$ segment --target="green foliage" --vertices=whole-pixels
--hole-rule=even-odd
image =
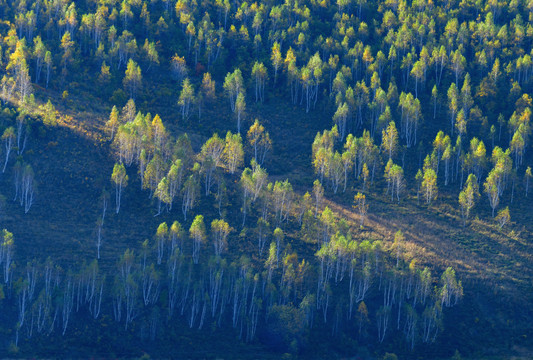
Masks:
[[[43,122],[45,126],[56,126],[57,124],[57,119],[56,110],[50,100],[49,99],[45,106],[40,107],[43,114],[42,119],[43,117]]]

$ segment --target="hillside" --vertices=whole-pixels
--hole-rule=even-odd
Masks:
[[[531,312],[531,299],[528,293],[531,276],[530,228],[518,225],[527,222],[528,215],[525,211],[506,232],[498,231],[490,221],[476,220],[464,231],[459,214],[441,197],[441,203],[430,208],[417,204],[415,197],[393,206],[379,191],[369,197],[371,208],[363,231],[357,229],[359,219],[346,196],[330,195],[325,203],[340,217],[351,223],[358,238],[380,239],[391,246],[395,231],[402,230],[406,238],[404,256],[407,260],[415,258],[419,264],[442,270],[449,266],[455,268],[463,283],[465,295],[460,304],[448,314],[450,326],[464,332],[459,336],[444,331],[435,347],[423,351],[431,357],[435,356],[435,349],[441,357],[449,352],[444,349],[451,343],[464,353],[481,351],[474,343],[489,337],[494,343],[494,347],[484,350],[496,354],[511,351],[519,355],[527,356],[522,347],[529,333],[528,321],[524,314]],[[35,176],[40,180],[35,204],[27,215],[16,203],[6,202],[3,224],[13,232],[17,242],[17,255],[29,260],[36,258],[44,261],[44,255],[55,259],[65,268],[77,268],[81,258],[88,262],[95,257],[96,220],[101,210],[98,199],[102,188],[111,188],[108,175],[113,165],[113,151],[102,129],[105,114],[92,113],[73,118],[69,122],[48,130],[31,144],[27,161],[40,164]],[[123,197],[124,206],[119,215],[111,214],[106,220],[100,266],[111,271],[117,260],[117,253],[128,247],[139,248],[143,240],[152,238],[154,230],[163,221],[171,222],[177,217],[175,213],[153,217],[154,209],[137,179]],[[285,157],[275,146],[268,168],[276,169],[272,178],[288,178],[303,189],[312,185],[313,174],[306,168],[296,164],[308,161]],[[11,174],[7,171],[3,185],[8,197],[12,195],[10,180]],[[305,141],[281,143],[279,148],[300,148]],[[224,353],[222,341],[218,341],[207,352]],[[283,130],[273,128],[272,138],[288,139],[282,135]],[[41,355],[52,354],[57,350],[43,348]],[[67,105],[60,113],[75,114]],[[312,139],[312,127],[307,136],[302,131],[302,138]],[[201,349],[190,352],[201,357]],[[199,333],[189,334],[195,342]],[[138,349],[123,354],[138,354]],[[246,351],[264,351],[245,347]],[[513,324],[509,324],[508,319],[514,319]],[[494,334],[494,329],[498,329],[499,335]],[[76,348],[75,342],[68,346]],[[516,206],[523,206],[521,200]]]
[[[62,0],[0,3],[1,142],[0,211],[0,357],[357,358],[369,359],[530,358],[533,354],[531,322],[533,318],[533,237],[531,147],[533,8],[530,3],[389,1],[286,2],[104,1],[71,2]]]

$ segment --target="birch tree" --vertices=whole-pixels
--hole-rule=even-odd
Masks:
[[[430,205],[432,200],[436,199],[437,195],[437,176],[435,172],[432,168],[426,168],[424,171],[422,183],[422,189],[425,194],[426,203]]]
[[[525,184],[525,196],[528,197],[529,183],[532,177],[533,177],[531,168],[532,167],[528,166],[525,172],[524,178]]]
[[[382,147],[388,154],[390,160],[397,150],[398,142],[398,134],[395,123],[392,120],[388,125],[386,130],[382,130]]]
[[[509,207],[506,207],[506,208],[499,210],[497,215],[495,219],[498,223],[501,230],[503,227],[504,226],[509,223],[511,219],[510,214]]]
[[[261,165],[264,163],[266,156],[272,147],[272,142],[269,133],[265,130],[264,126],[260,124],[258,120],[256,119],[253,125],[249,129],[247,134],[247,138],[249,145],[253,148],[254,152],[254,159],[257,164]]]
[[[9,157],[13,148],[15,140],[15,131],[13,127],[8,127],[4,132],[2,136],[2,139],[4,143],[5,151],[5,159],[3,168],[2,173],[6,173],[5,172],[9,159]]]
[[[255,98],[256,102],[260,102],[263,103],[265,98],[264,93],[265,85],[268,78],[268,75],[266,67],[263,64],[256,61],[252,69],[252,76],[255,80]]]
[[[211,235],[213,238],[213,243],[215,252],[215,256],[219,257],[226,250],[228,245],[227,242],[227,238],[231,230],[231,228],[227,222],[221,219],[217,219],[212,221],[211,226]]]
[[[470,174],[467,179],[465,186],[459,195],[459,202],[461,209],[461,214],[463,218],[464,225],[466,225],[466,221],[469,217],[471,211],[474,206],[477,199],[480,195],[478,182],[476,177],[474,174]]]
[[[241,131],[241,122],[246,110],[246,104],[244,94],[241,92],[239,92],[236,99],[235,104],[235,112],[237,120],[237,131],[240,135]]]
[[[125,72],[125,76],[123,80],[123,83],[129,93],[130,98],[134,99],[136,95],[138,90],[142,87],[142,79],[141,70],[137,63],[130,58],[128,62],[126,71]]]
[[[6,285],[10,282],[12,273],[13,262],[14,250],[14,241],[13,234],[5,229],[2,229],[2,237],[0,240],[0,263],[3,269],[3,280]]]
[[[197,215],[193,221],[189,230],[190,236],[193,242],[193,251],[192,256],[194,264],[198,264],[200,255],[201,246],[204,241],[206,237],[206,232],[203,215]]]
[[[163,203],[167,209],[169,208],[172,201],[172,199],[169,192],[169,180],[165,177],[164,176],[158,184],[157,187],[154,192],[154,196],[156,197],[158,205],[157,207],[158,209],[156,216],[161,214],[162,207]]]
[[[156,242],[157,262],[159,266],[162,262],[167,244],[169,236],[168,226],[166,222],[162,222],[158,227],[156,231],[155,238]]]
[[[280,45],[277,41],[273,44],[271,56],[272,65],[274,69],[274,86],[276,85],[277,81],[277,77],[278,71],[283,62],[283,60],[280,48]]]
[[[214,172],[217,167],[221,164],[225,148],[225,144],[223,140],[215,133],[211,138],[207,140],[202,147],[200,154],[199,153],[198,158],[201,164],[201,171],[204,175],[205,181],[205,194],[208,195],[211,189]]]
[[[359,192],[354,196],[354,203],[353,207],[355,208],[360,218],[360,226],[363,227],[365,218],[366,218],[367,213],[368,209],[368,205],[366,202],[366,196]]]
[[[20,203],[24,208],[25,214],[29,211],[33,203],[34,197],[35,188],[34,181],[34,171],[30,165],[26,165],[22,173],[21,184],[21,194]]]
[[[106,123],[106,127],[107,129],[110,133],[110,139],[113,140],[115,134],[120,123],[119,122],[119,114],[118,110],[116,106],[113,106],[110,116],[107,122]]]
[[[226,135],[225,144],[223,152],[223,160],[226,167],[232,175],[237,169],[242,166],[244,157],[244,153],[242,143],[242,139],[240,134],[232,134],[229,130]]]
[[[182,192],[183,192],[182,205],[182,211],[185,221],[187,218],[187,213],[194,205],[199,192],[200,191],[197,177],[192,173],[187,179],[184,184]]]
[[[194,90],[191,83],[190,84],[189,78],[185,78],[182,84],[182,89],[178,100],[178,104],[181,109],[181,114],[183,119],[186,120],[189,118],[190,110],[191,107],[194,102]]]
[[[125,168],[122,163],[115,163],[111,177],[112,182],[115,184],[115,191],[116,213],[118,214],[120,209],[122,192],[125,187],[127,186],[128,182],[128,176]]]
[[[242,77],[242,73],[240,69],[236,69],[233,73],[228,73],[225,78],[223,86],[229,99],[232,112],[235,112],[236,108],[236,102],[239,94],[244,91],[244,82]]]
[[[108,193],[104,190],[101,196],[102,209],[102,213],[101,217],[98,218],[97,223],[97,236],[96,241],[97,255],[97,259],[100,259],[100,251],[102,244],[102,239],[103,227],[107,210],[108,204],[108,197],[109,197]]]
[[[484,192],[487,194],[492,211],[492,218],[495,214],[495,210],[499,203],[500,197],[499,182],[500,184],[499,177],[500,179],[499,170],[493,169],[489,174],[486,179],[483,185],[484,187]]]
[[[184,174],[183,163],[181,159],[176,159],[171,165],[167,177],[168,181],[169,211],[172,210],[172,207],[174,200],[178,194],[181,188],[182,183]]]

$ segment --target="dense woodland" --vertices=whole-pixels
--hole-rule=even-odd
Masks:
[[[123,357],[337,358],[451,358],[531,354],[532,290],[531,128],[533,76],[533,0],[412,0],[263,1],[127,0],[20,0],[0,2],[0,162],[0,357],[110,356]]]

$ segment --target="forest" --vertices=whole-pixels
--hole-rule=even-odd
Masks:
[[[0,358],[54,357],[301,359],[349,358],[366,359],[527,359],[533,357],[533,232],[531,131],[533,76],[533,0],[270,0],[251,2],[241,0],[13,0],[0,3]]]

